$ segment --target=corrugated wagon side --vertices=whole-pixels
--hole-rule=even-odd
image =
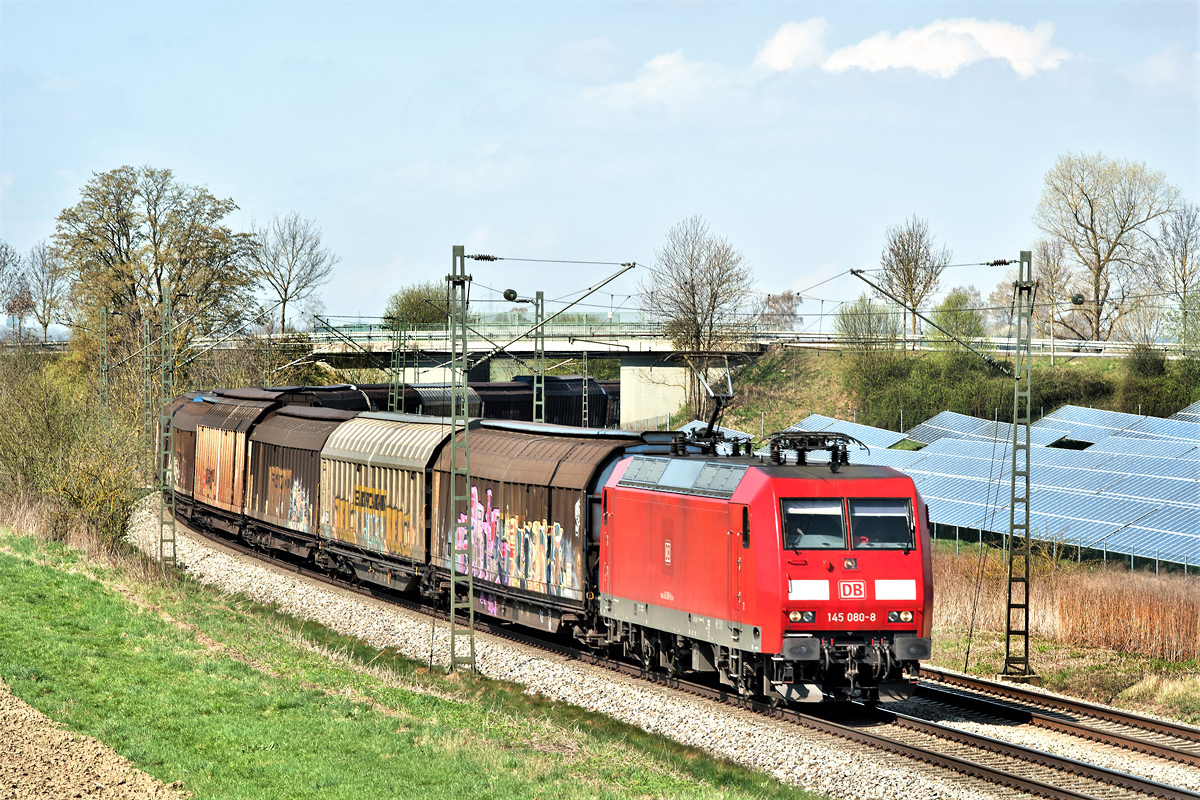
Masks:
[[[321,476],[321,452],[331,434],[342,424],[355,416],[357,412],[316,407],[288,406],[272,414],[256,425],[250,434],[245,511],[248,521],[245,538],[262,546],[286,550],[306,557],[315,549],[319,508],[319,488]],[[283,531],[292,531],[299,535],[290,536]]]
[[[569,615],[579,614],[592,590],[588,554],[592,494],[601,472],[623,451],[624,443],[481,429],[470,432],[471,458],[470,514],[456,513],[450,508],[449,449],[444,450],[435,467],[436,489],[433,500],[434,527],[432,563],[447,573],[451,567],[451,537],[473,536],[477,611],[552,631]]]
[[[194,502],[225,513],[209,513],[211,523],[236,534],[240,528],[245,486],[245,470],[248,430],[275,405],[271,402],[221,398],[211,404],[209,411],[197,421],[194,492]]]
[[[428,468],[450,434],[447,420],[383,412],[367,412],[347,422],[330,435],[321,453],[321,485],[320,514],[321,560],[343,572],[356,574],[360,579],[402,590],[416,589],[426,560],[429,525],[426,511],[430,488]]]

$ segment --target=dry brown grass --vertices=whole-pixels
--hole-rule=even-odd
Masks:
[[[1200,659],[1200,580],[1197,576],[1128,570],[1118,566],[1078,565],[1035,555],[1031,601],[1031,634],[1065,647],[1096,647],[1177,662]],[[1004,631],[1005,595],[1007,568],[1002,552],[985,547],[977,603],[975,599],[981,560],[978,547],[967,547],[958,556],[943,545],[936,549],[933,561],[935,593],[934,619],[939,627],[969,629],[973,613],[975,630]]]
[[[18,535],[28,536],[40,540],[60,543],[78,552],[83,564],[112,568],[139,581],[161,585],[176,581],[170,569],[123,542],[112,542],[100,534],[81,514],[62,503],[44,499],[33,499],[22,496],[0,497],[0,526]]]

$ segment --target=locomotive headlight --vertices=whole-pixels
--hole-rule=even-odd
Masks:
[[[901,611],[899,615],[901,622],[907,623],[913,621],[913,612],[905,610],[907,611]]]
[[[801,619],[801,612],[797,611],[791,611],[789,614],[789,620],[794,623],[799,623]]]
[[[888,623],[910,623],[913,619],[913,612],[909,611],[888,611]]]
[[[808,623],[810,624],[815,622],[815,611],[790,611],[788,617],[790,622],[795,623]]]

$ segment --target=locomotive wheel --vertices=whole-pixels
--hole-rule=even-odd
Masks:
[[[641,648],[640,659],[642,668],[648,671],[652,670],[656,665],[656,644],[653,638],[643,633],[641,636]]]

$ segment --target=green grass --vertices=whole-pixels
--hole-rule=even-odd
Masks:
[[[446,676],[389,651],[378,651],[319,627],[182,579],[170,585],[139,584],[117,570],[83,562],[78,554],[61,546],[0,533],[0,674],[16,695],[74,731],[95,736],[165,783],[178,780],[198,797],[430,797],[476,795],[492,797],[813,797],[771,779],[583,709],[523,694],[522,687],[465,675]]]

